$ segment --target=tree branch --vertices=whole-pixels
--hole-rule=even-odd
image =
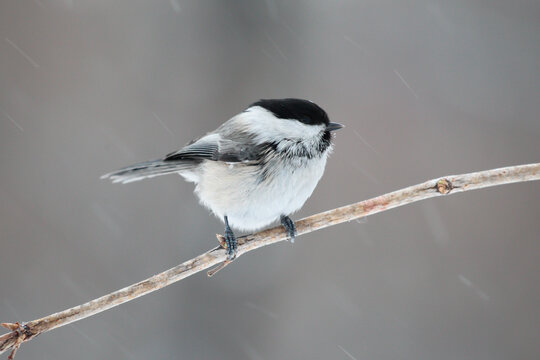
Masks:
[[[433,197],[510,183],[536,180],[540,180],[540,163],[536,163],[465,174],[448,176],[428,181],[367,200],[313,215],[295,222],[299,236],[330,226],[353,220],[421,200]],[[228,264],[226,252],[221,245],[205,253],[152,277],[81,305],[38,319],[23,323],[3,323],[11,332],[0,336],[0,354],[11,349],[10,360],[21,344],[40,334],[96,314],[169,285],[208,268],[221,263],[216,269],[208,272],[209,277]],[[255,249],[287,239],[287,233],[279,226],[263,231],[238,238],[238,250],[237,257]]]

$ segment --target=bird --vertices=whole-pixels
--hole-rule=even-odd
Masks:
[[[128,183],[167,174],[180,174],[186,181],[195,183],[195,192],[201,204],[223,221],[225,226],[224,236],[228,261],[233,261],[237,252],[237,239],[232,229],[243,231],[255,231],[263,228],[279,219],[287,233],[289,240],[293,243],[297,232],[295,224],[289,216],[301,208],[313,192],[324,172],[328,156],[332,150],[332,133],[342,128],[342,124],[330,122],[326,111],[316,104],[308,100],[293,98],[262,99],[251,104],[243,111],[229,119],[216,129],[159,159],[135,164],[103,175],[101,179],[110,179],[114,183]]]

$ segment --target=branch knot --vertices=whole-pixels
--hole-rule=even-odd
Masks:
[[[437,191],[441,194],[445,195],[449,193],[453,188],[453,186],[451,182],[447,179],[443,179],[445,178],[438,180],[435,187]]]

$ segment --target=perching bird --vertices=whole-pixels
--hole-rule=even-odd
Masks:
[[[332,147],[331,132],[343,128],[341,124],[330,122],[325,111],[313,102],[300,99],[263,99],[252,104],[244,111],[228,120],[215,130],[158,160],[139,163],[102,176],[116,182],[127,183],[166,174],[177,173],[196,185],[195,192],[203,205],[224,221],[228,259],[232,260],[236,256],[237,242],[231,227],[244,231],[255,231],[279,219],[289,235],[291,242],[295,238],[296,228],[289,215],[300,209],[313,192],[324,171],[328,155]]]

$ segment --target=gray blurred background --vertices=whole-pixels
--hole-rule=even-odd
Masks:
[[[0,15],[0,321],[29,320],[71,307],[155,274],[216,246],[215,233],[222,232],[222,223],[197,204],[192,185],[173,175],[127,185],[114,185],[98,178],[104,173],[135,162],[159,157],[212,129],[260,98],[297,97],[312,99],[328,111],[332,120],[346,124],[335,140],[335,149],[319,187],[295,219],[444,175],[540,161],[540,2],[533,0],[511,1],[376,1],[42,0],[1,0]],[[248,254],[210,280],[202,273],[153,294],[41,336],[23,346],[17,357],[30,359],[540,359],[540,183],[522,183],[429,200],[303,236],[293,245],[282,243]]]

